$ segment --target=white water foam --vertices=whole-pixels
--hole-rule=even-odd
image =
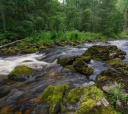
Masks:
[[[30,67],[34,69],[40,69],[44,66],[46,66],[50,64],[50,63],[45,62],[41,61],[40,60],[46,56],[43,54],[39,54],[33,53],[35,54],[30,54],[19,56],[10,57],[6,58],[1,58],[0,61],[0,75],[8,75],[12,70],[18,66],[24,65]]]

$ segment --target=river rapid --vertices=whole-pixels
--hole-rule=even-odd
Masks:
[[[20,111],[24,112],[27,110],[34,114],[38,112],[34,110],[43,110],[43,108],[38,105],[36,101],[38,101],[44,90],[48,85],[52,85],[56,86],[60,84],[69,84],[71,89],[78,86],[84,86],[88,85],[89,82],[94,83],[95,81],[96,76],[102,71],[111,67],[105,63],[105,62],[92,60],[89,64],[94,70],[94,74],[90,76],[90,79],[87,79],[86,76],[78,73],[71,73],[69,70],[63,69],[63,67],[58,64],[57,63],[57,59],[60,58],[73,56],[78,55],[80,55],[86,51],[87,49],[93,45],[115,45],[119,48],[126,52],[126,59],[123,61],[128,61],[128,40],[117,40],[113,41],[109,41],[105,43],[101,42],[97,42],[93,43],[92,42],[88,43],[80,44],[76,46],[70,47],[70,46],[51,48],[53,49],[47,49],[42,52],[33,53],[33,54],[20,55],[8,57],[1,57],[0,60],[0,109],[7,107],[12,111],[15,112],[20,112]],[[21,65],[24,65],[32,68],[37,70],[37,72],[32,76],[26,79],[27,80],[23,82],[9,81],[7,75],[16,67]],[[35,108],[35,107],[39,107],[40,108]]]

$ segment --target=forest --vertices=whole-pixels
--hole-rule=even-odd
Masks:
[[[0,114],[128,114],[128,0],[0,0]]]
[[[64,0],[60,2],[61,1],[55,0],[7,0],[9,1],[4,0],[0,0],[0,8],[1,12],[0,25],[0,41],[1,39],[0,45],[8,43],[16,40],[21,39],[27,38],[29,42],[36,42],[38,39],[39,43],[41,43],[46,41],[48,42],[58,40],[77,39],[81,39],[85,40],[91,38],[106,38],[110,37],[115,38],[126,37],[127,31],[128,4],[128,0]]]

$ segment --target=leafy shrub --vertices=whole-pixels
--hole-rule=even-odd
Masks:
[[[4,37],[10,40],[13,40],[17,38],[18,36],[18,34],[16,33],[11,32],[7,31],[4,33]]]
[[[11,41],[7,39],[3,39],[0,43],[0,45],[3,45],[10,42]]]
[[[118,99],[126,103],[127,101],[127,96],[128,98],[127,94],[123,94],[124,88],[123,90],[124,86],[124,85],[120,83],[120,85],[119,83],[117,88],[113,87],[110,87],[108,90],[109,97],[110,103],[114,106],[115,106]]]

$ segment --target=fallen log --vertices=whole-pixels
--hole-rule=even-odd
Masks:
[[[17,40],[13,42],[0,46],[0,49],[8,46],[16,43],[22,41],[26,40],[24,39],[20,40]]]

